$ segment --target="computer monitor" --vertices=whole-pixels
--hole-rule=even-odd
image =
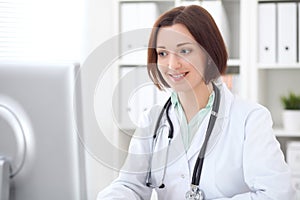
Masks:
[[[0,194],[0,198],[6,198],[7,185],[9,188],[9,200],[78,200],[87,199],[85,179],[84,151],[77,133],[82,130],[82,126],[80,116],[81,109],[80,94],[80,85],[76,83],[79,66],[72,64],[40,63],[19,62],[21,63],[3,62],[0,65],[0,180]],[[9,171],[9,184],[7,184],[7,171]],[[6,169],[9,163],[9,170]]]

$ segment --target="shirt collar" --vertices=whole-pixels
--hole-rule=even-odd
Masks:
[[[178,107],[178,106],[180,103],[178,97],[178,95],[174,90],[171,94],[171,102],[174,107],[174,108]],[[214,100],[214,90],[210,95],[208,101],[208,102],[205,108],[211,108]]]
[[[172,105],[176,108],[179,104],[179,101],[177,93],[174,91],[171,93],[171,101]]]

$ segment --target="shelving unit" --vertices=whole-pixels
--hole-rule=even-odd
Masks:
[[[297,63],[293,64],[271,64],[273,65],[267,64],[258,64],[258,69],[281,69],[285,70],[294,69],[299,69],[300,71],[300,63]]]
[[[280,39],[277,32],[275,32],[276,40],[276,44],[272,44],[276,49],[276,61],[268,63],[259,63],[258,58],[257,52],[255,59],[257,63],[256,66],[256,71],[251,75],[257,77],[256,86],[256,92],[255,96],[257,101],[267,107],[271,112],[274,122],[274,127],[282,127],[282,120],[281,115],[283,108],[280,102],[280,96],[287,94],[290,90],[296,93],[300,93],[300,70],[299,55],[297,55],[297,62],[292,61],[284,63],[278,62],[278,57],[280,57],[280,52],[278,49],[280,45],[278,45]],[[252,8],[258,17],[259,11],[259,4],[272,4],[277,6],[282,4],[294,2],[295,3],[300,1],[275,1],[277,0],[269,1],[262,0],[264,1],[256,1],[256,5]],[[275,131],[277,137],[285,136],[291,133],[289,132],[285,134],[283,128],[278,128],[282,131]],[[259,35],[258,24],[259,19],[257,19],[256,28],[257,26],[257,36],[253,39],[249,39],[256,43],[259,43]],[[278,17],[278,9],[276,6],[276,14],[275,18],[276,24],[276,30],[280,29],[277,27],[279,22]],[[299,19],[297,14],[297,22],[293,25],[298,28]],[[293,137],[297,137],[297,132],[291,135]],[[286,20],[286,24],[293,20]],[[259,52],[258,48],[259,44],[257,44],[256,50]],[[298,29],[297,31],[297,37],[299,39]],[[299,52],[299,48],[294,51]],[[300,10],[297,7],[297,13]],[[298,135],[300,138],[300,129]],[[294,42],[298,42],[298,39],[297,40]]]
[[[223,0],[222,3],[223,8],[226,14],[226,18],[228,19],[228,25],[227,29],[229,37],[227,45],[229,54],[228,67],[235,66],[239,65],[240,57],[240,0]],[[190,1],[174,0],[118,0],[120,14],[118,22],[122,22],[122,5],[126,4],[149,3],[156,3],[158,10],[158,15],[175,6],[178,6],[184,4],[197,4],[200,2],[196,0],[194,1],[188,0]],[[137,60],[129,61],[125,59],[123,62],[120,58],[120,65],[126,65],[130,64],[137,65],[144,65],[146,61]],[[121,24],[119,24],[119,32],[129,31],[127,27],[124,31]],[[152,24],[148,24],[147,28],[151,28]],[[142,28],[137,26],[137,27],[133,28],[134,29]],[[220,0],[215,0],[216,3]],[[206,1],[209,2],[215,2],[213,1]],[[212,12],[214,10],[208,10]],[[130,28],[133,29],[129,25]]]
[[[300,135],[299,131],[287,130],[285,130],[281,128],[276,128],[275,126],[274,131],[276,136],[279,137],[287,137],[293,139],[297,139],[298,137],[300,141]]]
[[[299,158],[300,153],[293,150],[293,155],[289,144],[294,141],[300,141],[300,131],[294,131],[284,130],[282,124],[282,115],[283,107],[280,101],[280,97],[287,94],[288,92],[292,91],[296,93],[300,93],[300,65],[299,61],[300,57],[299,55],[300,42],[297,46],[296,54],[298,54],[295,59],[288,61],[284,64],[279,62],[278,63],[281,51],[279,49],[282,44],[278,45],[277,43],[281,43],[278,31],[280,28],[278,24],[280,23],[279,12],[283,15],[284,11],[279,11],[278,6],[279,3],[284,4],[284,3],[299,2],[298,0],[294,1],[267,1],[256,1],[256,5],[253,5],[252,9],[255,16],[259,16],[259,8],[260,4],[270,4],[275,5],[275,18],[276,26],[275,39],[276,44],[272,44],[276,49],[276,56],[275,62],[267,63],[260,63],[258,60],[258,55],[251,56],[256,60],[255,70],[252,72],[251,76],[256,76],[256,89],[252,93],[256,100],[268,108],[271,112],[274,123],[274,132],[276,137],[280,144],[286,159],[292,170],[293,182],[297,191],[298,199],[300,199],[300,181],[299,177],[300,173],[299,169],[294,170],[295,164],[299,164],[299,159],[293,160],[293,163],[289,163],[290,160],[288,156],[289,155],[295,158]],[[294,24],[297,36],[295,43],[298,43],[300,38],[299,31],[300,25],[299,27],[300,20],[299,16],[300,10],[300,4],[297,3],[296,23]],[[251,39],[250,40],[258,45],[250,51],[258,51],[259,41],[259,33],[258,26],[259,20],[257,18],[255,27],[257,36]],[[287,20],[285,19],[283,23],[290,23],[294,20]],[[285,30],[281,29],[281,34]]]

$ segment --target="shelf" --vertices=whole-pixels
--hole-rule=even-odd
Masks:
[[[281,3],[284,2],[282,3],[291,2],[300,2],[300,0],[259,0],[258,3]]]
[[[274,132],[276,137],[299,137],[300,139],[300,131],[295,131],[285,130],[282,128],[274,128]]]
[[[230,59],[227,61],[227,65],[230,66],[240,66],[240,60],[238,59]]]
[[[122,2],[128,3],[132,2],[135,3],[150,2],[169,2],[167,3],[171,2],[169,3],[174,3],[174,0],[119,0],[120,3],[124,3]]]
[[[281,64],[275,63],[273,64],[258,64],[258,69],[300,69],[300,63],[288,64]]]
[[[120,57],[119,62],[120,65],[135,65],[139,66],[140,65],[145,65],[147,61],[147,52],[145,51],[140,51],[136,52]],[[227,61],[227,65],[230,69],[230,67],[239,67],[240,65],[240,60],[238,59],[230,59]],[[300,70],[300,66],[299,64],[299,68]]]
[[[124,67],[133,66],[131,67],[138,66],[146,66],[147,64],[147,56],[145,51],[139,51],[141,52],[136,52],[133,54],[126,55],[124,56],[119,59],[119,65],[120,67]],[[239,74],[240,72],[240,61],[237,59],[229,59],[227,63],[228,66],[226,72],[228,74]]]
[[[143,66],[147,65],[147,50],[139,50],[141,51],[136,51],[122,56],[122,57],[119,58],[119,65],[122,66]]]

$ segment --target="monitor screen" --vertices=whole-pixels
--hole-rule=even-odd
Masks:
[[[9,200],[54,200],[52,199],[77,200],[86,199],[84,153],[84,151],[77,133],[82,127],[80,118],[81,106],[79,84],[76,83],[79,66],[72,64],[40,63],[0,63],[0,160],[5,160],[9,165]],[[4,187],[0,191],[5,192],[5,171],[1,166],[0,187]]]

